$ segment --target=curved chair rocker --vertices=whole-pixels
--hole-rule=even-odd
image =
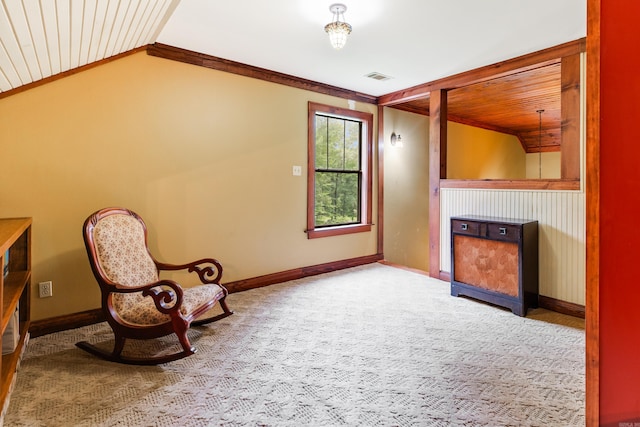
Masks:
[[[110,352],[83,341],[75,345],[92,354],[110,361],[130,364],[151,365],[169,362],[194,354],[196,350],[190,343],[186,334],[191,324],[200,325],[221,319],[232,314],[225,301],[228,291],[219,283],[222,273],[222,266],[217,260],[208,258],[181,265],[166,264],[156,261],[149,252],[147,244],[147,229],[142,219],[134,212],[121,208],[106,208],[96,212],[86,219],[83,229],[83,236],[92,270],[101,289],[103,313],[112,329],[115,337],[114,349]],[[182,351],[166,355],[146,357],[126,357],[121,354],[127,338],[136,339],[148,339],[162,337],[173,333],[177,335]],[[159,279],[159,272],[165,270],[186,270],[197,273],[202,284],[191,288],[182,288],[176,281]],[[197,320],[215,305],[218,300],[224,313],[212,317]]]

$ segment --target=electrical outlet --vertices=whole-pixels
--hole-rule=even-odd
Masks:
[[[39,282],[39,297],[42,298],[48,297],[52,297],[52,281],[47,281],[43,282]]]
[[[301,176],[302,172],[302,167],[300,166],[293,166],[293,172],[292,170],[293,176]]]

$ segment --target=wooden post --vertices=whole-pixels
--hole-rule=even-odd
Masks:
[[[561,68],[561,179],[580,179],[580,152],[579,148],[580,140],[580,54],[562,57]]]
[[[440,278],[440,179],[446,179],[447,153],[447,93],[445,89],[431,91],[430,98],[430,118],[429,141],[429,187],[430,191],[429,200],[429,272],[430,276]]]

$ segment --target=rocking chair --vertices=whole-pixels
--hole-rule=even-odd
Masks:
[[[232,314],[225,301],[227,290],[219,283],[223,268],[217,260],[208,258],[181,265],[166,264],[155,260],[149,252],[147,244],[147,230],[144,222],[135,212],[121,208],[106,208],[93,213],[84,223],[83,236],[92,271],[101,289],[102,311],[113,331],[115,338],[113,350],[109,351],[84,341],[75,344],[80,348],[94,355],[110,361],[129,364],[150,365],[165,363],[194,354],[196,350],[191,344],[187,335],[190,325],[201,325],[224,318]],[[130,357],[121,355],[126,339],[149,339],[162,337],[173,333],[176,335],[183,350],[170,354],[141,357]],[[159,271],[186,270],[197,274],[202,284],[189,288],[183,288],[174,280],[159,279]],[[214,306],[218,300],[224,313],[211,317],[199,319]]]

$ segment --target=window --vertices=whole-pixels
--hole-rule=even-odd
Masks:
[[[352,233],[370,231],[371,227],[372,197],[372,141],[373,118],[372,114],[318,104],[309,102],[308,118],[308,197],[307,230],[308,238],[313,238]]]

